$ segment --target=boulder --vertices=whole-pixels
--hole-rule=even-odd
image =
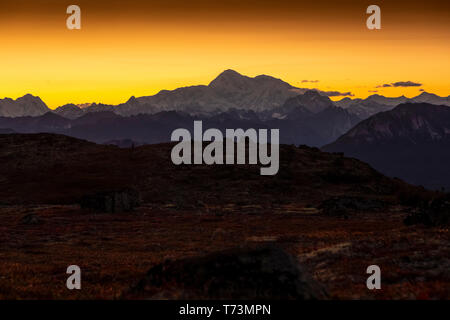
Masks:
[[[407,216],[404,220],[405,225],[411,225],[422,224],[426,226],[450,226],[450,196],[448,193],[447,195],[437,198],[421,206],[417,211],[412,213]]]
[[[325,292],[307,273],[298,263],[295,259],[283,250],[273,245],[263,246],[264,247],[246,248],[240,248],[174,261],[167,261],[151,268],[145,277],[122,298],[128,299],[302,299],[322,299],[328,297]]]
[[[131,189],[124,189],[120,190],[99,192],[94,194],[86,195],[81,198],[80,203],[81,208],[86,209],[92,210],[98,212],[111,213],[128,212],[133,210],[140,205],[140,197],[139,193],[135,190]]]
[[[351,212],[371,211],[375,211],[380,210],[386,207],[386,204],[382,201],[378,199],[365,198],[361,197],[345,196],[340,196],[338,197],[334,197],[323,201],[319,207],[322,211],[324,213],[328,215],[345,215]]]
[[[42,223],[42,221],[36,214],[32,213],[24,215],[21,219],[21,224],[30,225],[36,225]]]

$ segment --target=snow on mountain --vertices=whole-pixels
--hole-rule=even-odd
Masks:
[[[242,75],[235,71],[231,70],[227,70],[223,72],[207,86],[203,85],[179,88],[171,91],[164,90],[153,96],[134,98],[142,106],[150,106],[159,111],[166,111],[170,110],[183,111],[192,114],[214,114],[233,109],[251,110],[258,112],[281,106],[288,98],[304,93],[307,89],[302,89],[294,87],[284,81],[265,75],[261,75],[253,78]]]

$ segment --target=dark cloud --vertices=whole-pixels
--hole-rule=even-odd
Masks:
[[[398,82],[392,83],[392,86],[397,87],[416,87],[423,86],[421,85],[423,84],[410,81],[405,81],[407,82]]]
[[[331,91],[328,91],[324,92],[325,95],[329,97],[340,96],[354,96],[354,94],[350,92],[345,92]]]
[[[374,93],[378,92],[378,90],[368,90],[368,92]]]
[[[375,88],[392,87],[418,87],[423,85],[420,83],[409,81],[398,81],[400,82],[395,82],[393,83],[380,85]]]
[[[320,81],[318,80],[302,80],[301,83],[317,83]]]
[[[419,89],[419,91],[424,92],[426,91],[423,89]]]

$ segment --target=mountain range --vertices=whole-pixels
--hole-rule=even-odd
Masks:
[[[320,146],[332,142],[359,122],[358,118],[341,108],[334,106],[329,99],[312,90],[299,98],[292,98],[280,107],[271,111],[257,113],[251,110],[232,109],[215,115],[192,115],[188,113],[179,111],[164,111],[153,114],[141,114],[125,117],[119,115],[111,111],[90,112],[73,119],[66,118],[52,112],[48,112],[41,116],[35,117],[0,117],[0,127],[22,133],[58,133],[99,143],[111,143],[124,146],[123,140],[128,140],[127,145],[132,140],[136,145],[169,142],[172,131],[178,128],[185,128],[193,130],[193,121],[202,119],[204,128],[216,128],[223,131],[228,128],[280,129],[280,142],[287,144],[305,144],[313,146]],[[320,101],[321,111],[314,113],[302,104],[306,101],[313,100]]]
[[[122,116],[129,116],[141,114],[153,114],[164,111],[178,111],[198,116],[213,116],[233,109],[253,111],[257,113],[269,113],[274,109],[281,108],[290,98],[302,99],[301,104],[312,112],[319,112],[331,105],[343,108],[361,119],[365,119],[376,113],[390,110],[399,104],[408,102],[427,103],[450,106],[450,97],[438,97],[440,96],[425,92],[414,98],[399,97],[395,98],[390,98],[379,95],[372,95],[365,99],[355,99],[347,98],[333,102],[328,99],[324,99],[316,95],[312,96],[303,96],[309,89],[295,87],[279,79],[266,75],[260,75],[253,78],[241,74],[232,70],[226,70],[219,75],[208,85],[188,86],[169,91],[164,89],[154,96],[132,97],[126,102],[118,105],[110,105],[99,103],[90,103],[81,105],[69,104],[50,110],[40,98],[29,94],[21,98],[14,100],[8,98],[0,99],[0,117],[9,117],[38,116],[50,111],[69,119],[75,119],[87,113],[103,111],[111,111]],[[330,93],[313,89],[317,93],[326,98]]]
[[[399,105],[405,103],[427,103],[437,105],[443,105],[450,106],[450,96],[446,97],[441,97],[427,92],[423,92],[419,95],[412,98],[408,98],[404,96],[392,98],[376,94],[372,95],[365,99],[355,99],[345,98],[339,101],[334,102],[336,106],[342,107],[342,108],[364,120],[377,113],[390,110]]]

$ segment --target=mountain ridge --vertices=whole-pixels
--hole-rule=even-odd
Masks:
[[[412,102],[417,103],[428,103],[450,106],[450,97],[441,97],[431,93],[423,92],[414,98],[408,98],[404,96],[396,97],[387,97],[377,94],[371,95],[364,99],[347,97],[337,101],[331,101],[328,97],[329,93],[315,89],[298,88],[280,79],[264,74],[253,77],[243,75],[231,69],[227,69],[221,73],[207,85],[199,85],[180,87],[173,90],[162,90],[154,95],[137,97],[131,96],[126,102],[116,105],[112,105],[100,103],[68,104],[59,107],[51,111],[40,98],[28,94],[23,97],[13,100],[8,98],[0,99],[0,116],[5,117],[40,116],[49,111],[53,112],[69,119],[74,119],[90,112],[112,111],[122,116],[130,116],[140,114],[153,114],[163,111],[179,111],[198,116],[211,116],[226,112],[232,109],[249,110],[262,113],[282,107],[288,99],[301,97],[305,100],[302,104],[312,112],[318,112],[332,105],[343,108],[361,119],[365,119],[379,112],[387,111],[402,103]],[[307,97],[313,92],[318,93],[316,101],[307,101]]]
[[[330,104],[325,108],[315,113],[309,110],[301,104],[301,99],[294,99],[284,107],[271,111],[259,113],[252,110],[233,109],[212,115],[204,116],[194,116],[186,112],[170,110],[151,114],[141,114],[125,117],[117,114],[110,110],[86,113],[79,117],[67,118],[52,112],[36,117],[0,118],[0,128],[6,128],[25,133],[36,133],[41,132],[58,133],[84,139],[98,143],[104,143],[108,141],[119,141],[127,139],[149,144],[166,142],[170,141],[171,132],[178,128],[192,128],[194,120],[202,120],[204,128],[216,128],[223,131],[228,128],[257,129],[280,129],[280,143],[297,144],[304,144],[314,146],[321,146],[332,141],[353,127],[360,119],[341,108]],[[320,95],[314,91],[311,96]],[[68,110],[74,107],[68,105]]]
[[[32,94],[27,94],[14,100],[9,98],[0,99],[0,116],[7,117],[33,116],[39,116],[51,111],[46,104],[42,101],[40,97],[31,95]]]
[[[446,97],[442,97],[428,92],[422,92],[422,93],[412,98],[408,98],[404,96],[394,97],[387,97],[377,94],[371,95],[365,99],[352,99],[348,97],[338,101],[334,101],[335,105],[339,106],[358,116],[359,117],[364,120],[377,113],[391,110],[397,106],[404,103],[428,103],[436,105],[441,105],[450,106],[450,96]]]
[[[432,189],[450,188],[450,172],[447,167],[450,160],[450,108],[446,106],[439,106],[423,103],[408,103],[400,105],[389,111],[379,113],[361,122],[334,142],[323,147],[322,150],[329,152],[342,152],[347,156],[354,157],[369,164],[382,173],[392,177],[398,177],[410,183],[423,186]]]

